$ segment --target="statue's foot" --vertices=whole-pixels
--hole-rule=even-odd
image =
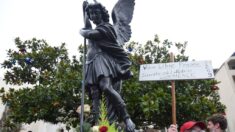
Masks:
[[[135,132],[135,125],[131,119],[129,118],[128,117],[125,121],[126,127],[126,132]]]

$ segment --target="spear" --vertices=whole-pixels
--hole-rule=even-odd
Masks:
[[[83,128],[84,114],[84,102],[85,86],[85,81],[86,67],[86,63],[85,65],[86,59],[86,48],[87,50],[86,45],[86,39],[84,36],[84,49],[83,53],[84,51],[83,56],[83,67],[82,82],[82,92],[81,103],[81,107],[80,122],[80,132],[83,132]],[[85,9],[83,9],[84,21],[85,24],[87,20],[86,21],[86,16]],[[96,2],[98,1],[94,0],[94,3],[98,3]],[[86,23],[85,26],[86,27],[87,27]],[[88,24],[90,27],[92,26]],[[85,1],[88,2],[88,0]]]
[[[84,101],[85,87],[85,76],[86,72],[85,74],[86,67],[86,63],[85,65],[86,59],[86,39],[84,36],[84,44],[83,59],[83,67],[82,82],[82,92],[81,103],[81,107],[80,122],[80,132],[83,132],[83,127],[84,113]],[[85,15],[85,11],[83,8],[84,16],[84,22],[86,21],[85,18],[86,20]],[[86,1],[87,3],[87,0]]]
[[[84,132],[82,131],[83,127],[82,129],[84,117],[84,101],[85,87],[85,76],[86,64],[85,66],[86,58],[86,38],[84,38],[84,49],[83,53],[84,51],[83,58],[83,67],[82,82],[82,92],[81,103],[81,107],[80,122],[80,128],[81,132]]]

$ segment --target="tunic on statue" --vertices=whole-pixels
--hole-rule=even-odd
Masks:
[[[102,39],[94,40],[89,40],[87,56],[86,67],[86,71],[85,82],[86,86],[91,85],[97,85],[99,84],[99,80],[103,77],[108,77],[112,78],[113,81],[122,79],[122,76],[126,70],[130,67],[131,63],[126,52],[124,50],[116,41],[117,37],[114,29],[112,25],[108,23],[106,23],[96,27],[96,31],[97,29],[102,35]]]

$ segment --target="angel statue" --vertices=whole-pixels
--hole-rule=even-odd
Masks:
[[[92,118],[91,122],[93,126],[98,123],[100,110],[100,105],[101,97],[105,97],[106,101],[107,111],[107,116],[110,123],[118,119],[122,120],[125,124],[127,132],[134,132],[135,126],[128,113],[124,101],[120,95],[121,84],[122,80],[126,80],[132,76],[132,72],[130,70],[131,63],[126,52],[125,51],[122,46],[125,42],[129,41],[131,34],[131,29],[129,25],[132,19],[135,1],[136,0],[119,0],[114,7],[112,12],[113,26],[109,22],[109,15],[107,10],[102,4],[97,2],[91,3],[84,1],[83,5],[83,9],[85,28],[81,29],[80,33],[84,38],[88,39],[88,44],[86,56],[87,58],[86,63],[85,86],[92,100]],[[92,21],[96,26],[93,30],[90,21]]]

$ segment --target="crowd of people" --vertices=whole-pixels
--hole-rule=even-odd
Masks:
[[[212,116],[207,119],[207,126],[205,123],[196,121],[188,121],[183,124],[180,128],[180,132],[205,132],[206,128],[209,132],[225,132],[227,127],[227,122],[226,118],[222,115],[221,114],[217,114]],[[168,128],[168,132],[178,132],[177,127],[178,126],[173,124]]]

